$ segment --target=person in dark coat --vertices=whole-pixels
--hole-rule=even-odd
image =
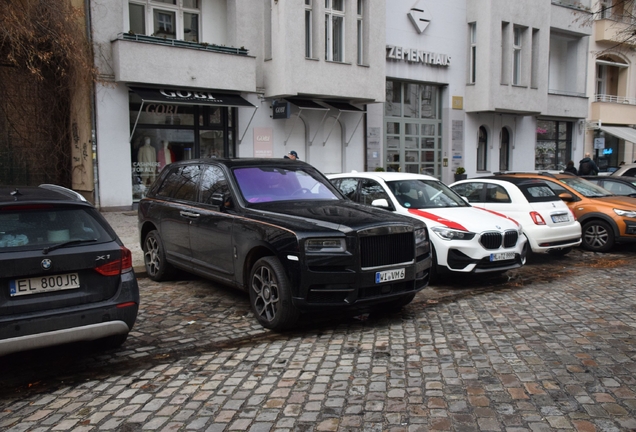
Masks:
[[[599,169],[595,163],[590,157],[590,153],[586,153],[584,158],[579,163],[578,175],[598,175]]]
[[[565,170],[564,168],[564,172],[568,172],[574,174],[574,175],[578,175],[578,172],[575,166],[574,167],[574,163],[571,159],[567,164]]]

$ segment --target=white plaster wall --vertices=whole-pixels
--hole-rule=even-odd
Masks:
[[[103,208],[113,208],[130,207],[132,203],[132,180],[129,135],[129,109],[128,88],[122,84],[111,84],[103,85],[97,84],[96,89],[96,115],[98,119],[96,132],[98,175],[98,183],[99,205]]]

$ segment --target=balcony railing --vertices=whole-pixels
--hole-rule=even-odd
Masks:
[[[118,39],[171,46],[193,49],[241,55],[248,55],[248,50],[242,47],[240,48],[228,47],[220,45],[204,43],[184,41],[160,37],[142,35],[127,33],[119,33]]]
[[[612,103],[627,104],[636,105],[636,98],[628,97],[617,96],[613,95],[598,94],[594,96],[594,102],[605,102]]]

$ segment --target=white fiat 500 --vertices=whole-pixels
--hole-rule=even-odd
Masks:
[[[520,222],[524,228],[524,234],[528,239],[532,252],[539,253],[550,253],[556,255],[564,255],[581,244],[581,226],[566,204],[554,192],[545,182],[539,179],[510,176],[488,177],[457,181],[449,186],[453,190],[467,199],[474,207],[478,207],[504,214]]]
[[[430,239],[433,246],[433,260],[432,275],[447,270],[466,273],[501,272],[522,266],[526,260],[526,239],[520,224],[508,217],[473,207],[439,180],[432,176],[392,172],[353,172],[326,176],[346,196],[358,203],[384,208],[391,211],[423,220],[428,225]]]

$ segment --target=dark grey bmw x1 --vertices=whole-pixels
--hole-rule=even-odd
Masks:
[[[136,320],[139,303],[139,290],[132,266],[131,252],[126,248],[100,213],[80,195],[73,191],[56,185],[41,185],[37,187],[18,187],[0,186],[0,356],[15,352],[78,341],[102,340],[104,348],[111,348],[121,345],[126,339]]]

